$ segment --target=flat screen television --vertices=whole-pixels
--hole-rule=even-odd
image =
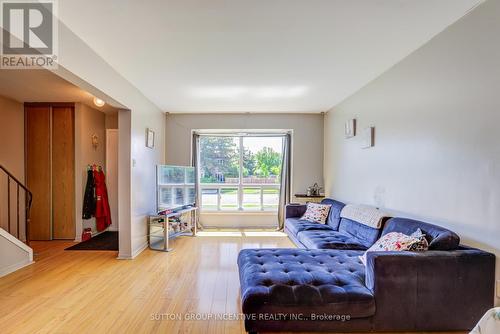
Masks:
[[[195,171],[194,167],[166,165],[157,165],[157,212],[165,210],[176,210],[186,206],[192,205],[194,206],[196,202],[195,177]]]

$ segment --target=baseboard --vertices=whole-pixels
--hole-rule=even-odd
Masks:
[[[14,272],[20,269],[30,265],[34,263],[34,261],[23,261],[9,266],[0,270],[0,277],[2,277]]]
[[[139,248],[132,252],[132,254],[120,254],[119,252],[117,259],[124,260],[131,260],[135,258],[141,253],[148,247],[148,242],[145,242],[144,244],[139,247]]]
[[[277,226],[267,226],[269,225],[262,226],[240,225],[236,227],[215,225],[202,225],[202,228],[198,228],[199,230],[206,229],[227,229],[231,230],[232,229],[236,230],[247,229],[258,229],[273,230],[277,229]]]
[[[148,246],[148,242],[147,241],[137,249],[134,251],[133,251],[132,255],[132,259],[134,259],[136,257],[145,250]]]
[[[119,253],[117,257],[118,260],[131,260],[133,259],[131,255],[127,254],[123,255],[125,254],[121,254]]]

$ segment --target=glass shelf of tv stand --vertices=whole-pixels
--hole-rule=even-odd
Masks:
[[[187,235],[196,236],[197,230],[196,223],[197,207],[189,207],[164,215],[151,215],[148,219],[148,241],[150,249],[155,250],[168,252],[172,250],[168,241],[179,236]],[[188,223],[184,227],[177,230],[172,227],[172,223],[168,219],[174,217],[178,217],[189,214]]]

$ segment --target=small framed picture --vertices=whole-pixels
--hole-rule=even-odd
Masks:
[[[356,134],[356,119],[350,119],[345,122],[345,138],[351,138],[355,136]]]
[[[147,128],[146,131],[146,147],[150,148],[154,148],[155,140],[155,133],[153,129]]]
[[[368,127],[364,129],[362,133],[361,148],[370,148],[374,146],[374,142],[375,128],[373,127]]]

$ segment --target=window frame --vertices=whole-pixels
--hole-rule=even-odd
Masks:
[[[200,134],[200,137],[227,137],[238,138],[239,142],[239,158],[238,183],[199,183],[200,212],[205,213],[244,213],[248,214],[257,213],[265,213],[276,214],[278,211],[278,206],[274,209],[266,209],[264,205],[264,189],[277,189],[279,194],[281,186],[281,182],[275,183],[243,183],[244,149],[244,138],[255,137],[278,137],[282,139],[286,135],[282,133],[268,134],[243,134],[239,133],[215,134],[208,133],[206,134]],[[221,209],[221,190],[225,188],[237,188],[237,194],[238,210],[227,210]],[[243,203],[244,188],[258,188],[260,193],[260,209],[253,210],[245,209]],[[203,189],[217,189],[217,209],[203,209]],[[201,154],[201,144],[199,153]],[[284,152],[280,152],[281,156]]]

